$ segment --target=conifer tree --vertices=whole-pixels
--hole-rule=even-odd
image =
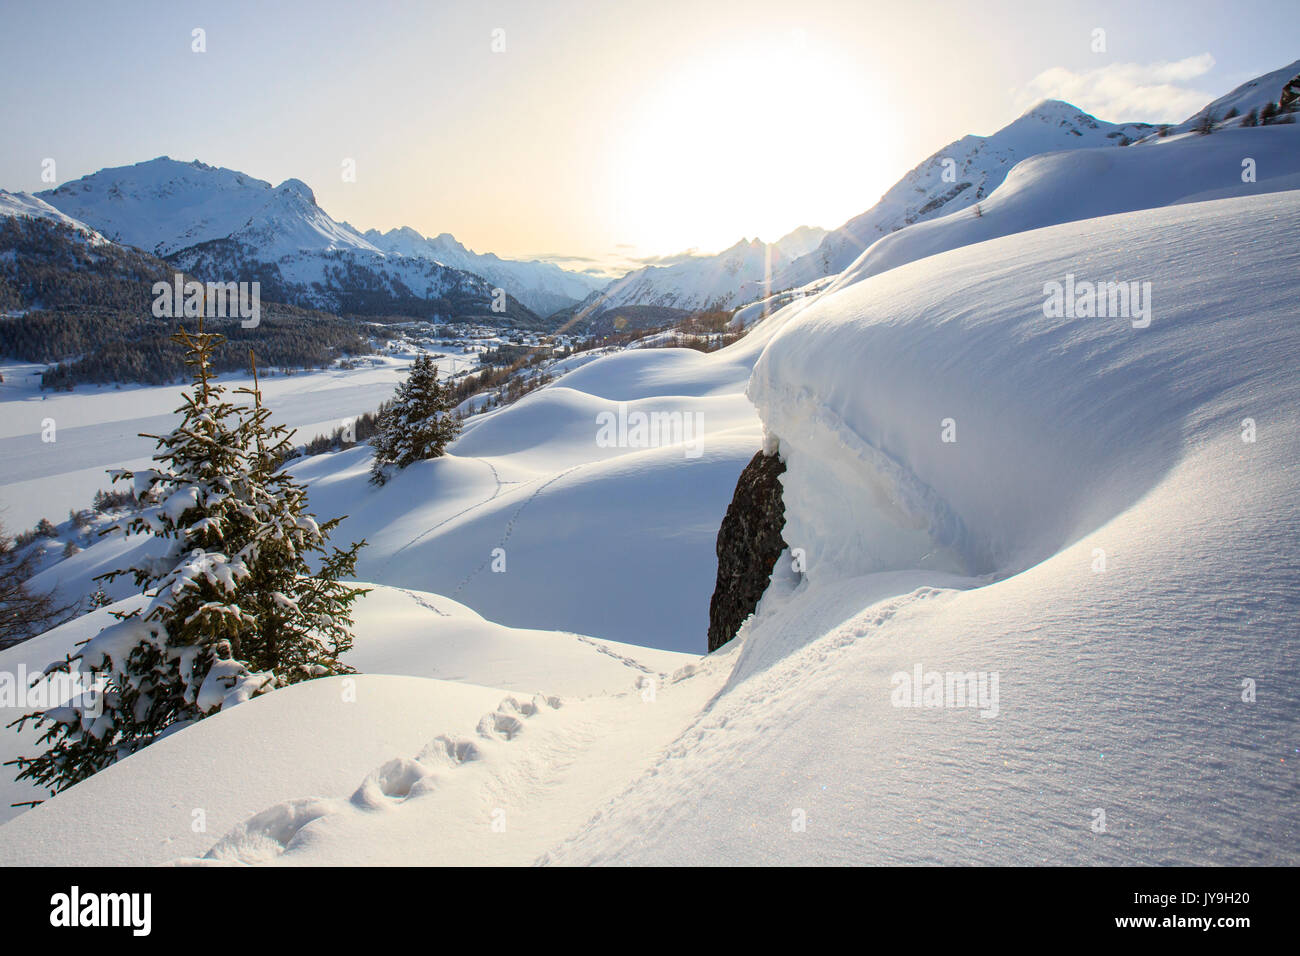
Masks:
[[[305,492],[290,477],[276,471],[277,454],[289,440],[283,429],[270,424],[255,383],[252,408],[235,406],[211,377],[211,355],[223,337],[201,332],[193,336],[183,329],[173,338],[185,346],[194,381],[180,409],[181,423],[167,435],[157,436],[156,467],[136,473],[117,471],[114,481],[133,481],[142,508],[103,533],[150,534],[166,543],[160,553],[139,558],[134,568],[107,573],[106,580],[129,574],[147,602],[131,612],[113,612],[118,621],[45,670],[77,675],[80,686],[100,688],[66,705],[32,713],[14,722],[21,728],[28,720],[44,730],[38,742],[48,748],[36,758],[18,758],[18,779],[28,778],[57,792],[194,721],[281,685],[314,676],[350,671],[337,658],[350,644],[349,605],[363,590],[338,583],[338,576],[352,573],[360,544],[325,555],[326,537],[340,519],[320,525],[304,510]],[[312,575],[307,559],[324,554],[320,569]]]
[[[380,410],[377,435],[371,440],[375,455],[371,481],[382,486],[388,479],[393,466],[402,469],[418,461],[441,456],[445,451],[445,446],[459,434],[460,420],[451,413],[456,404],[451,388],[438,381],[436,365],[427,353],[417,357],[406,380],[399,385],[393,399]]]
[[[345,550],[327,550],[328,537],[344,518],[334,518],[319,524],[306,510],[307,490],[277,465],[289,455],[293,433],[282,425],[270,423],[270,411],[262,404],[252,352],[253,388],[238,390],[253,399],[246,422],[253,440],[248,480],[260,492],[254,496],[261,509],[255,539],[247,548],[250,574],[239,590],[248,596],[240,605],[254,614],[258,628],[242,645],[243,658],[253,667],[275,673],[278,684],[287,684],[318,676],[353,672],[338,659],[351,645],[351,604],[367,590],[342,583],[339,578],[352,576],[364,539]],[[316,570],[311,567],[312,559],[320,563]]]

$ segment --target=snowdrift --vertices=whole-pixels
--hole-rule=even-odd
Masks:
[[[1128,864],[1295,863],[1300,812],[1294,800],[1299,598],[1300,330],[1294,320],[1297,192],[1106,217],[998,239],[915,262],[820,299],[780,330],[759,361],[750,386],[772,443],[785,455],[786,541],[808,552],[802,578],[783,568],[739,638],[727,684],[661,761],[586,826],[543,857],[549,863],[792,864],[859,863]],[[1070,271],[1082,277],[1150,280],[1155,302],[1150,327],[1135,329],[1127,319],[1043,317],[1043,284]],[[910,697],[914,677],[938,675],[938,698]],[[950,675],[973,681],[969,700],[952,694]],[[956,442],[942,442],[942,419],[956,419]],[[985,576],[961,578],[942,571],[940,563]]]
[[[1300,188],[1300,126],[1285,125],[1231,130],[1123,149],[1097,148],[1046,153],[1023,160],[1012,169],[1002,184],[979,204],[980,216],[972,208],[916,224],[878,239],[832,282],[832,291],[924,257],[979,242],[1060,223],[1079,221],[1125,212],[1212,199],[1263,194]],[[1252,181],[1243,181],[1248,161]]]
[[[1018,235],[898,268],[819,299],[773,338],[757,365],[748,390],[787,461],[787,542],[806,548],[810,578],[932,566],[972,574],[1011,574],[1042,560],[1137,502],[1196,443],[1240,430],[1243,417],[1272,421],[1296,398],[1278,363],[1295,356],[1294,277],[1296,192],[1249,200],[1225,201],[1092,220]],[[1150,316],[1046,317],[1046,285],[1074,281],[1141,283],[1149,299]],[[1259,391],[1261,376],[1278,385],[1272,393]]]

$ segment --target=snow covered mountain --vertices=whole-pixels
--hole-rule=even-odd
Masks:
[[[94,229],[62,212],[41,199],[24,192],[12,193],[0,188],[0,218],[35,219],[48,221],[66,226],[83,236],[91,245],[102,245],[109,241]]]
[[[771,287],[778,290],[803,286],[817,279],[840,272],[877,239],[904,227],[978,204],[994,190],[1019,161],[1041,153],[1082,148],[1124,145],[1155,130],[1145,123],[1114,124],[1100,120],[1063,101],[1047,100],[1034,106],[1015,121],[990,136],[968,135],[938,151],[904,176],[873,207],[827,235],[817,248],[776,273]]]
[[[539,315],[547,316],[584,299],[592,292],[605,286],[610,280],[564,270],[552,263],[503,259],[491,253],[479,254],[468,249],[448,233],[426,238],[409,226],[383,232],[369,229],[363,237],[375,247],[392,255],[427,259],[481,276],[498,287],[505,289]]]
[[[194,244],[229,236],[258,214],[273,195],[271,184],[229,169],[176,161],[166,156],[128,166],[105,169],[40,193],[39,197],[68,215],[91,224],[109,238],[165,258]]]
[[[1171,132],[1180,133],[1192,130],[1207,113],[1211,114],[1219,121],[1223,121],[1228,113],[1235,110],[1241,117],[1253,110],[1260,110],[1268,103],[1278,103],[1284,84],[1300,75],[1300,59],[1290,64],[1250,80],[1210,103],[1181,123],[1173,127]]]
[[[470,253],[448,236],[438,247],[444,259],[380,247],[347,223],[333,220],[318,204],[309,186],[294,178],[275,186],[233,170],[162,157],[135,165],[102,170],[38,195],[49,205],[100,230],[108,238],[152,252],[203,276],[259,280],[281,301],[333,311],[494,316],[490,309],[493,289],[504,288],[510,303],[505,319],[526,322],[585,297],[598,282],[547,263],[514,262]],[[492,265],[495,275],[490,277],[472,269],[474,265]],[[523,300],[525,295],[540,308],[534,309]]]
[[[827,232],[817,227],[801,226],[772,244],[756,239],[742,239],[729,249],[712,256],[695,256],[669,266],[649,266],[632,272],[612,283],[584,309],[586,314],[594,316],[619,306],[648,306],[687,311],[702,311],[731,308],[755,297],[773,275],[822,241]]]
[[[997,189],[981,202],[981,216],[968,209],[924,221],[880,238],[828,284],[831,292],[918,259],[982,241],[1060,223],[1085,220],[1127,211],[1215,199],[1300,189],[1300,126],[1290,124],[1244,129],[1231,127],[1208,136],[1189,136],[1150,140],[1123,150],[1100,148],[1055,152],[1035,156],[1018,164]],[[1255,178],[1247,183],[1242,178],[1242,157],[1254,159]]]

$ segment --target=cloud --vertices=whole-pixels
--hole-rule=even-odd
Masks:
[[[1192,88],[1187,84],[1207,74],[1215,65],[1215,58],[1207,52],[1175,61],[1146,64],[1114,63],[1089,70],[1076,72],[1063,67],[1055,67],[1041,72],[1015,94],[1017,108],[1023,110],[1042,99],[1064,100],[1104,120],[1115,122],[1179,122],[1195,113],[1214,98],[1214,94]]]

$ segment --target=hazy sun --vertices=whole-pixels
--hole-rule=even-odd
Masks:
[[[667,253],[698,245],[702,251],[718,251],[743,237],[774,240],[800,224],[835,227],[879,197],[881,176],[889,169],[894,114],[873,88],[868,66],[851,62],[831,46],[815,42],[799,30],[787,36],[725,45],[700,54],[687,63],[663,64],[662,81],[611,122],[623,130],[614,159],[617,179],[616,227],[641,247]]]

